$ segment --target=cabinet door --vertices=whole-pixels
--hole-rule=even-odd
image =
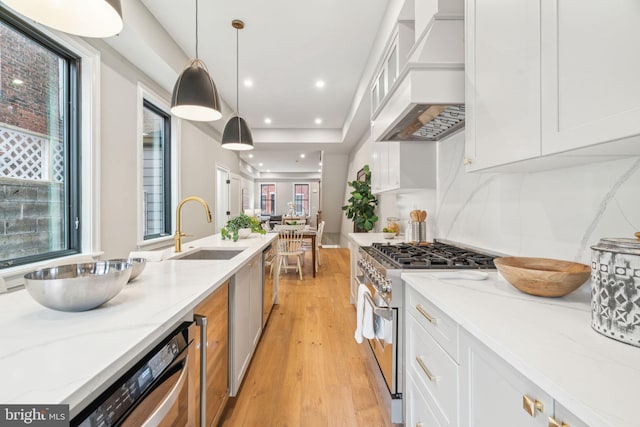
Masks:
[[[472,427],[514,426],[522,427],[539,426],[548,426],[548,415],[553,414],[553,400],[539,388],[524,377],[517,371],[475,339],[464,332],[461,336],[461,383],[460,388],[461,416],[461,425]],[[524,398],[530,399],[534,407],[531,416],[524,408]],[[535,402],[540,403],[540,409],[535,409]]]
[[[613,4],[606,2],[585,2],[578,0],[551,0],[543,3],[542,52],[542,96],[544,108],[542,118],[542,154],[550,154],[640,134],[640,80],[638,76],[640,61],[637,49],[640,44],[640,11],[637,0],[619,0]]]
[[[388,180],[387,162],[386,147],[385,142],[372,142],[371,147],[372,147],[371,168],[371,185],[372,193],[376,194],[384,190],[385,185]]]
[[[387,168],[387,180],[385,188],[387,190],[397,189],[400,188],[401,172],[401,159],[400,152],[402,143],[398,141],[386,141]]]
[[[466,42],[465,47],[466,156],[467,170],[471,171],[540,156],[540,2],[529,0],[499,0],[489,1],[467,0],[465,11]]]
[[[229,287],[227,282],[221,286],[210,296],[194,309],[194,314],[207,317],[206,370],[206,426],[216,425],[221,415],[229,396],[228,381],[228,295]],[[194,409],[195,421],[194,425],[199,425],[200,409],[200,390],[199,386],[200,370],[200,349],[202,345],[200,337],[200,328],[190,328],[190,338],[194,341],[192,346],[193,350],[192,355],[194,359],[191,365],[192,369],[188,372],[192,379],[190,383],[194,386],[190,390]]]
[[[235,396],[240,387],[243,378],[250,361],[253,338],[251,332],[250,297],[251,291],[251,266],[248,263],[235,273],[230,292],[231,307],[232,307],[230,318],[231,322],[230,328],[231,334],[231,362],[230,395]]]
[[[549,427],[555,427],[556,425],[559,427],[588,427],[588,425],[577,417],[563,406],[556,401],[554,406],[554,411],[555,413],[553,418],[549,419]]]
[[[251,354],[257,345],[261,335],[262,329],[263,297],[262,287],[263,289],[262,275],[262,256],[258,255],[250,261],[251,272],[250,293],[250,318]]]

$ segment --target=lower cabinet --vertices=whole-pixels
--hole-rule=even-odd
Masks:
[[[261,335],[262,329],[263,302],[262,295],[262,254],[260,253],[250,260],[235,274],[230,286],[230,341],[231,345],[230,382],[230,396],[236,396]]]
[[[191,386],[190,391],[192,398],[190,403],[196,420],[189,425],[202,426],[215,426],[221,415],[229,396],[228,381],[228,359],[229,349],[228,344],[229,282],[226,282],[215,291],[193,310],[196,321],[196,327],[190,328],[189,333],[192,340],[190,369],[189,373]],[[205,406],[201,408],[201,381],[203,377],[204,383]],[[206,349],[206,366],[201,365],[201,355],[203,344]],[[205,421],[201,424],[201,415],[204,409]],[[206,336],[206,344],[202,340],[202,335]],[[204,368],[204,376],[200,370]]]
[[[472,427],[513,426],[524,427],[542,426],[555,427],[588,427],[585,423],[557,402],[548,394],[486,346],[418,292],[409,284],[405,282],[406,320],[405,343],[405,426],[431,426],[442,427],[449,426]]]

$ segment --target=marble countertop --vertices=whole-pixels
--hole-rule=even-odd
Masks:
[[[609,339],[591,329],[590,294],[582,289],[562,298],[553,299],[526,295],[515,289],[495,272],[491,272],[488,281],[460,280],[438,280],[426,272],[401,274],[403,279],[451,317],[456,322],[590,426],[640,426],[640,420],[637,415],[637,401],[640,394],[640,348]]]
[[[81,313],[60,312],[43,307],[33,300],[24,289],[0,295],[0,404],[28,403],[33,404],[68,403],[72,417],[109,385],[111,380],[122,374],[141,356],[183,320],[191,320],[193,308],[228,279],[250,259],[276,238],[275,234],[253,234],[248,238],[237,241],[221,240],[220,235],[211,236],[183,244],[183,254],[201,247],[247,248],[242,253],[227,261],[169,259],[158,262],[148,262],[142,274],[127,285],[119,295],[100,307]],[[174,256],[173,248],[163,252],[164,259]]]
[[[404,239],[404,235],[397,236],[392,239],[385,239],[382,233],[367,232],[369,233],[347,233],[350,240],[359,246],[371,246],[372,243],[384,243],[397,244],[405,241]]]

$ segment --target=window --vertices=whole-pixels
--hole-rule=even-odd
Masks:
[[[143,191],[143,218],[144,240],[156,238],[170,235],[172,227],[171,216],[171,121],[170,115],[144,98],[143,103],[143,130],[142,134],[143,156],[143,175],[142,179]]]
[[[297,216],[308,215],[309,213],[309,184],[294,184],[294,197],[295,213]]]
[[[25,23],[0,8],[0,195],[0,209],[3,213],[0,223],[0,269],[80,252],[80,208],[79,164],[80,154],[79,128],[80,57]]]
[[[261,184],[261,211],[263,215],[275,215],[276,210],[275,201],[276,193],[275,184]]]

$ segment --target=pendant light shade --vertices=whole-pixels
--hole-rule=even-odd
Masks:
[[[81,36],[100,38],[113,36],[119,33],[123,27],[121,0],[3,0],[3,3],[24,16],[44,25],[60,31]]]
[[[244,118],[243,118],[235,114],[226,124],[223,132],[222,141],[222,147],[226,149],[239,151],[250,150],[254,148],[252,136],[250,129]]]
[[[205,64],[198,57],[198,0],[196,0],[195,28],[196,36],[196,57],[182,72],[177,80],[172,93],[171,106],[171,113],[178,117],[189,120],[196,121],[212,121],[220,119],[222,117],[220,101],[216,85],[211,77]]]
[[[231,150],[241,151],[250,150],[254,148],[252,135],[249,127],[245,119],[239,116],[239,92],[238,88],[239,58],[239,52],[238,31],[244,28],[244,22],[240,20],[232,20],[232,27],[236,29],[236,111],[233,117],[231,117],[225,126],[223,133],[221,144],[223,148]]]
[[[179,76],[173,90],[171,104],[171,112],[178,117],[195,121],[212,121],[220,119],[222,117],[219,97],[217,89],[204,63],[198,59],[194,59],[191,63]]]

